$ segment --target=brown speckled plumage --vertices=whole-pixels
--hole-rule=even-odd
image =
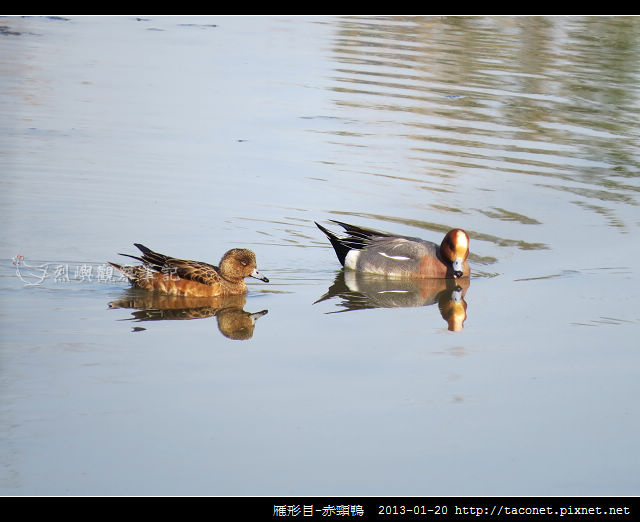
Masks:
[[[258,273],[255,254],[251,250],[235,248],[228,251],[221,259],[219,267],[203,262],[174,258],[153,251],[143,245],[135,243],[134,245],[143,253],[140,257],[127,254],[122,255],[141,261],[143,265],[131,266],[124,266],[113,263],[108,263],[124,274],[133,286],[168,294],[201,297],[208,297],[244,294],[248,290],[243,278],[252,277],[268,282],[267,278]]]

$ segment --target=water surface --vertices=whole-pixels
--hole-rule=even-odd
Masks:
[[[620,17],[0,17],[1,192],[0,279],[1,493],[11,495],[633,495],[639,492],[639,258],[640,19]],[[426,284],[411,288],[342,272],[333,251],[314,223],[333,219],[439,242],[448,228],[463,227],[470,234],[472,278],[460,288]],[[134,241],[169,255],[215,263],[232,245],[252,248],[271,283],[251,282],[245,300],[204,305],[153,298],[130,290],[104,263],[135,252]]]

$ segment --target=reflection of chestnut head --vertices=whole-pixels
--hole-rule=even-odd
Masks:
[[[438,305],[443,319],[447,322],[449,331],[458,331],[462,330],[465,321],[467,317],[467,304],[463,297],[467,289],[457,285],[455,287],[444,292],[440,296]]]

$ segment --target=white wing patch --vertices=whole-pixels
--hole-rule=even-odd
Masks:
[[[377,252],[382,256],[391,259],[399,261],[406,261],[411,259],[411,258],[404,256],[396,256],[390,255],[384,252]]]

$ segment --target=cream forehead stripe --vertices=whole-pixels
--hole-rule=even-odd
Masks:
[[[456,237],[454,243],[457,248],[463,247],[461,248],[468,248],[468,240],[467,236],[464,232],[460,231],[456,231]]]

